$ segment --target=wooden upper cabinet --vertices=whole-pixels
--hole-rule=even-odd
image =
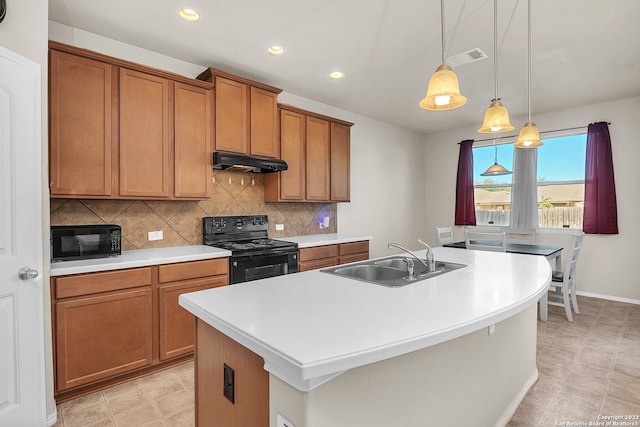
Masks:
[[[181,83],[175,83],[174,104],[174,197],[179,198],[209,198],[212,172],[210,162],[213,134],[213,101],[213,95],[211,90],[192,86]]]
[[[50,137],[50,197],[108,199],[207,199],[210,195],[214,119],[213,84],[137,64],[83,49],[49,41]]]
[[[250,110],[249,106],[250,100],[250,94],[249,87],[245,84],[222,77],[216,76],[215,81],[216,92],[215,99],[215,146],[216,150],[220,150],[244,153],[249,153],[249,130]]]
[[[342,202],[350,200],[350,128],[344,125],[335,123],[331,123],[331,135],[330,170],[331,200]]]
[[[306,130],[306,116],[300,113],[286,110],[280,110],[280,131],[281,159],[287,163],[288,170],[277,173],[272,173],[264,175],[265,187],[265,201],[272,202],[285,200],[300,201],[304,201],[306,196],[305,187],[305,152]]]
[[[250,92],[251,116],[250,137],[250,153],[254,155],[273,157],[280,158],[280,153],[279,132],[278,119],[277,94],[260,88],[251,87]]]
[[[262,83],[231,74],[215,68],[207,68],[196,79],[215,83],[215,150],[219,150],[279,158],[280,153],[278,105],[277,96],[282,90]]]
[[[327,201],[330,197],[330,141],[329,122],[325,120],[307,116],[306,121],[306,199],[313,201]]]
[[[50,185],[51,197],[65,197],[84,196],[91,197],[110,196],[112,188],[112,105],[117,87],[114,69],[110,64],[57,51],[50,50],[50,63],[49,107],[50,115]]]
[[[167,79],[121,67],[120,72],[120,111],[119,172],[120,186],[119,195],[124,196],[169,198],[171,193],[170,160],[172,156],[170,147],[171,123],[170,95],[173,83]]]

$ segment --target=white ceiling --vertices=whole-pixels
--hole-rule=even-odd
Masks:
[[[490,58],[455,68],[467,105],[455,110],[435,112],[420,109],[417,104],[424,95],[429,77],[441,62],[440,4],[438,0],[165,0],[49,0],[49,15],[51,20],[206,67],[212,66],[282,88],[286,91],[340,108],[427,133],[464,126],[480,126],[484,112],[494,95],[493,62],[493,0],[445,0],[446,53],[448,57],[475,48],[481,48]],[[640,32],[638,25],[640,2],[636,0],[532,0],[532,119],[538,113],[640,95]],[[523,0],[499,0],[498,8],[499,95],[513,117],[527,118],[527,2]],[[199,10],[202,19],[194,24],[178,18],[177,9],[187,7]],[[283,45],[287,52],[281,57],[270,56],[265,50],[272,45]],[[335,68],[345,73],[344,79],[337,81],[327,78]],[[525,124],[513,121],[517,129]]]

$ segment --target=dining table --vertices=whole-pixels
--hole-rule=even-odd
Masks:
[[[512,243],[507,242],[506,247],[506,252],[511,253],[531,255],[544,256],[550,263],[555,260],[555,266],[554,270],[562,271],[562,263],[561,256],[563,247],[557,246],[550,246],[534,244]],[[466,241],[458,241],[452,243],[444,244],[441,246],[453,248],[466,249]],[[491,244],[492,242],[482,243],[485,244]],[[496,241],[496,246],[499,246]]]

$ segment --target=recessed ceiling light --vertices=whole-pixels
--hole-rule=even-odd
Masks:
[[[280,55],[284,53],[284,48],[281,46],[272,46],[268,48],[268,50],[269,54],[274,55]]]
[[[179,10],[179,14],[182,19],[189,21],[198,21],[200,18],[200,14],[196,11],[192,9],[184,8],[183,8]]]
[[[344,75],[342,72],[338,71],[333,71],[335,72],[330,73],[329,77],[333,79],[340,79],[344,77]]]

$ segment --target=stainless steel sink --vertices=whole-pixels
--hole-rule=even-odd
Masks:
[[[407,264],[405,261],[405,257],[397,256],[375,260],[369,260],[344,266],[338,266],[320,270],[322,272],[390,287],[399,287],[437,276],[467,266],[464,264],[436,261],[435,271],[426,272],[426,267],[418,262],[415,262],[414,273],[411,277],[408,273]]]

